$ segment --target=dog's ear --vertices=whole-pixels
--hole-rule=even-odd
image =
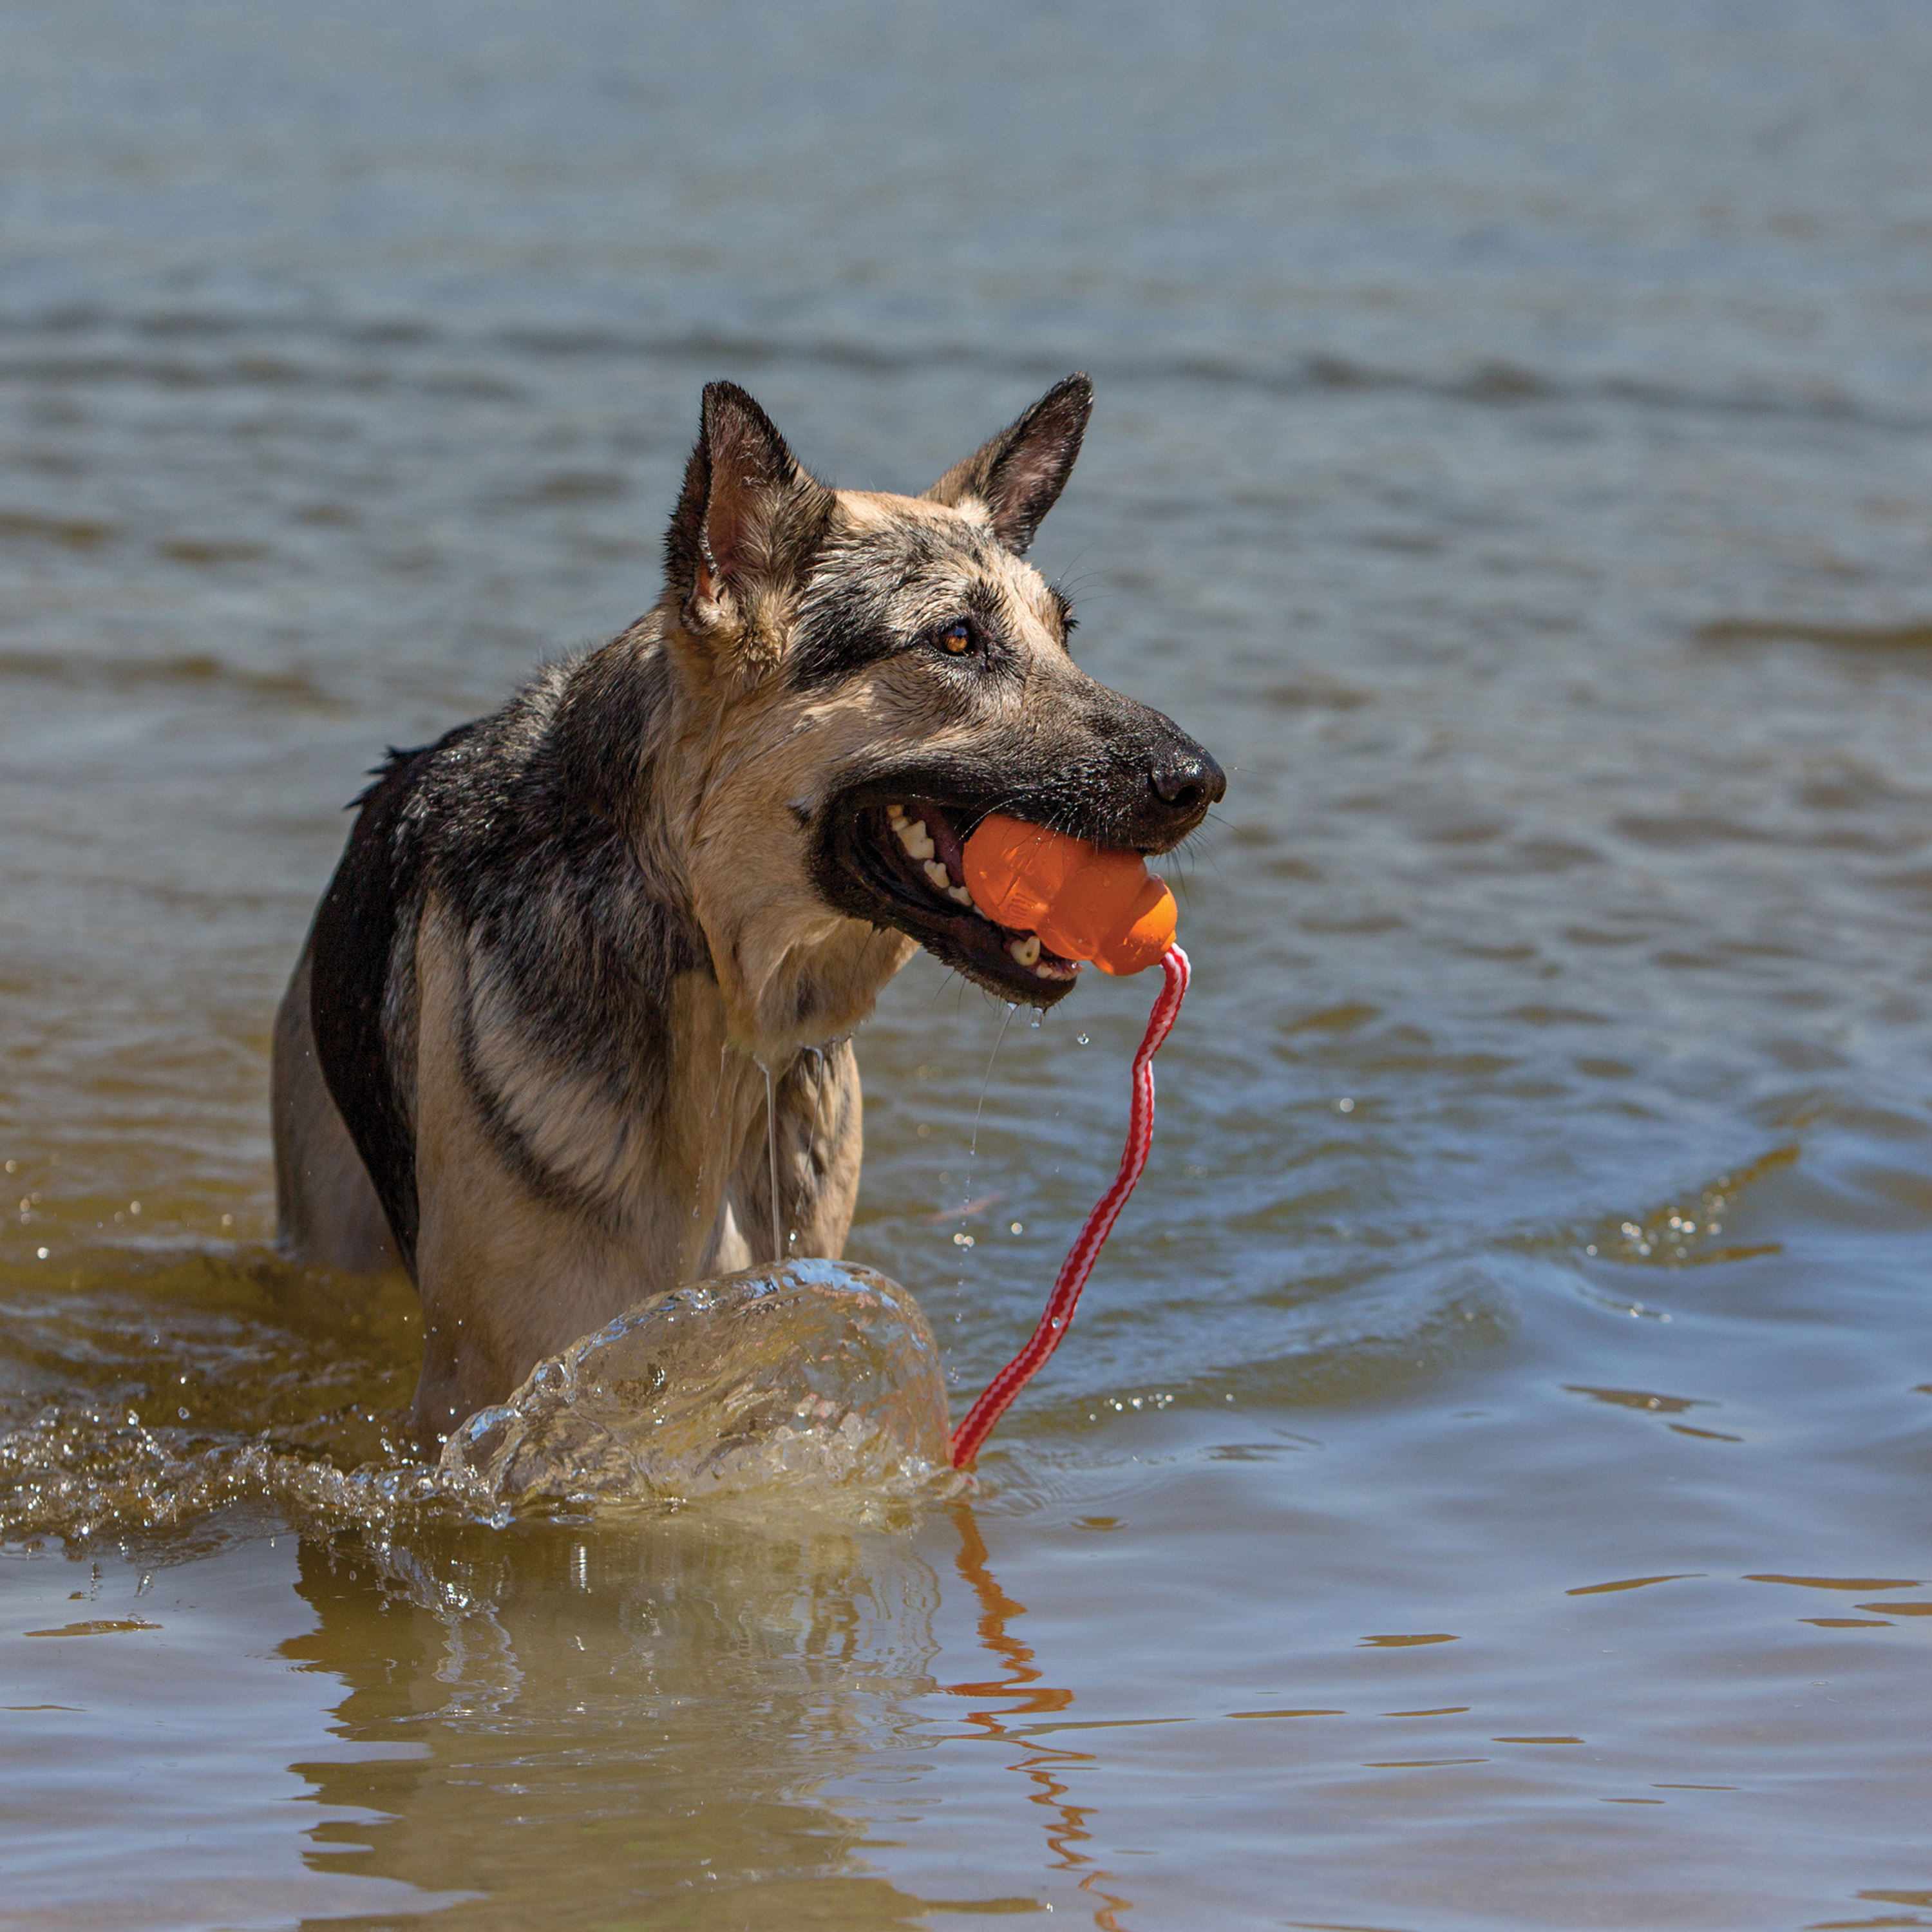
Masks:
[[[975,499],[985,506],[1000,542],[1015,554],[1024,556],[1042,519],[1061,494],[1080,448],[1094,400],[1091,381],[1084,374],[1075,374],[1064,380],[973,455],[951,469],[926,494],[928,499],[952,507]]]
[[[800,464],[778,430],[754,400],[735,383],[708,383],[704,389],[700,434],[688,464],[680,498],[666,538],[667,579],[679,598],[685,627],[699,636],[742,628],[762,591],[776,580],[788,583],[802,569],[830,505],[831,495]]]

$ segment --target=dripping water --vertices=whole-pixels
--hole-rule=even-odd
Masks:
[[[1004,1018],[988,1060],[976,1109],[969,1146],[966,1200],[971,1200],[972,1162],[976,1152],[977,1132],[994,1064],[1018,1007],[1016,1003],[1006,1003]],[[1034,1024],[1038,1024],[1038,1016],[1036,1012]]]
[[[974,1166],[976,1154],[977,1135],[994,1064],[1018,1008],[1016,1003],[1006,1003],[1005,1015],[986,1066],[970,1137],[959,1232],[965,1232],[964,1208],[974,1201]],[[968,1284],[962,1276],[956,1280],[956,1304],[953,1316],[955,1326],[964,1323],[963,1299]],[[958,1370],[949,1362],[946,1374],[949,1382],[958,1382]]]
[[[695,1259],[700,1274],[713,1270],[722,1246],[727,1216],[731,1214],[739,1106],[736,1083],[733,1084],[729,1132],[720,1133],[719,1121],[726,1096],[731,1046],[727,1041],[720,1044],[718,1078],[713,1096],[707,1135],[694,1186],[693,1220],[701,1215],[704,1178],[712,1164],[712,1154],[718,1154],[719,1187],[707,1244]]]

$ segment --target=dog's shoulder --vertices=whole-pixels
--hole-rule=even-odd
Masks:
[[[361,797],[347,847],[317,916],[313,939],[312,1016],[318,1060],[406,1258],[412,1262],[418,1222],[416,1136],[418,1078],[460,1081],[507,1164],[540,1193],[574,1198],[580,1190],[509,1102],[514,1094],[556,1090],[560,1069],[648,1106],[664,1060],[670,988],[680,974],[710,967],[681,879],[652,870],[649,848],[632,836],[650,782],[650,746],[664,700],[658,656],[633,632],[585,657],[542,670],[502,709],[414,750],[393,751]],[[451,951],[458,1034],[426,1070],[418,1064],[418,947],[430,942]]]

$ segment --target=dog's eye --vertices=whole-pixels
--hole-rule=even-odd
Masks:
[[[941,649],[949,655],[957,657],[970,653],[976,646],[976,638],[972,626],[968,620],[962,619],[954,621],[938,633],[938,641]]]

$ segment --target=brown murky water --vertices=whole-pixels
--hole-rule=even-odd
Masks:
[[[0,1234],[0,1916],[35,1928],[890,1928],[1025,1912],[1099,1927],[1778,1928],[1932,1924],[1932,25],[1919,8],[1485,5],[946,9],[134,7],[74,0],[0,20],[0,1142],[9,1210]],[[365,766],[496,702],[534,659],[610,634],[643,607],[702,380],[736,376],[838,481],[915,488],[1070,367],[1100,385],[1095,432],[1040,554],[1078,592],[1092,667],[1186,722],[1234,771],[1227,806],[1177,875],[1196,988],[1165,1053],[1156,1157],[1065,1347],[997,1438],[972,1500],[866,1517],[847,1504],[478,1523],[430,1494],[384,1440],[413,1376],[414,1309],[277,1263],[265,1118],[268,1018]],[[855,1254],[919,1293],[964,1401],[1030,1322],[1066,1239],[1114,1161],[1148,983],[1093,984],[1038,1030],[1006,1017],[920,962],[860,1037],[869,1148]]]

